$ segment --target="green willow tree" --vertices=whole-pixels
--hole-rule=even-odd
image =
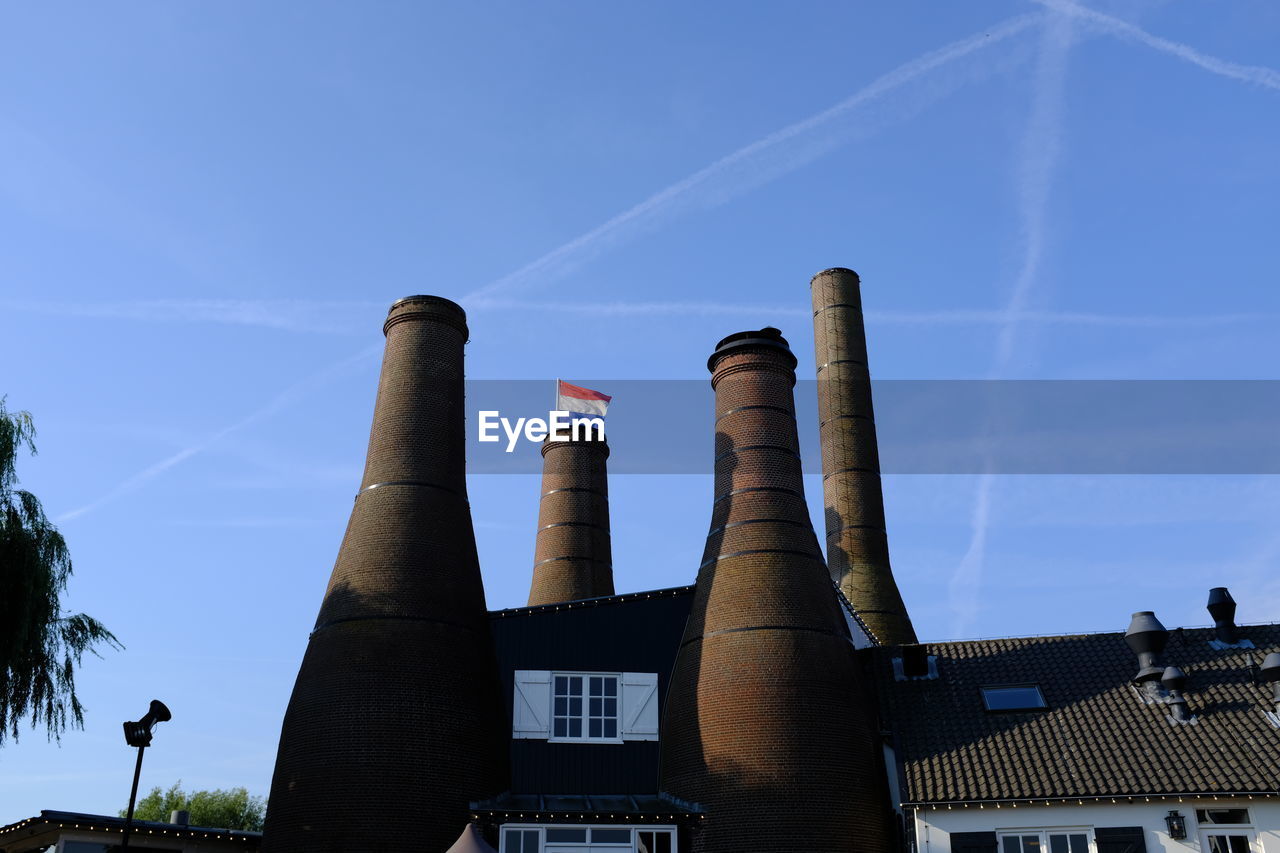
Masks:
[[[16,459],[22,449],[35,453],[35,430],[29,412],[9,413],[0,396],[0,745],[7,736],[18,737],[20,720],[30,715],[32,729],[44,723],[50,739],[59,739],[69,724],[83,729],[83,707],[75,692],[74,673],[86,651],[97,653],[93,646],[102,643],[121,649],[118,639],[99,622],[84,614],[65,615],[59,602],[73,570],[64,538],[49,521],[35,495],[17,488]]]
[[[166,791],[156,786],[136,804],[135,819],[168,823],[173,810],[188,810],[190,825],[211,828],[262,831],[267,803],[262,797],[251,796],[245,787],[188,792],[182,791],[180,780]],[[128,810],[122,810],[119,815],[125,817]]]

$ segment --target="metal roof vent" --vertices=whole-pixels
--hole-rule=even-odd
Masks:
[[[187,826],[190,824],[190,814],[188,810],[172,810],[170,816],[169,822],[174,825]]]
[[[1125,634],[1125,641],[1138,658],[1140,669],[1132,680],[1149,695],[1160,694],[1160,680],[1164,673],[1164,668],[1159,665],[1159,658],[1165,647],[1168,639],[1168,632],[1155,616],[1153,611],[1141,611],[1133,614],[1130,624]]]
[[[1274,726],[1280,729],[1280,652],[1272,652],[1265,657],[1260,670],[1263,681],[1271,686],[1274,707],[1272,711],[1267,712],[1267,716]]]
[[[1215,624],[1215,639],[1210,641],[1210,646],[1216,649],[1239,648],[1254,648],[1252,641],[1239,638],[1239,630],[1234,620],[1237,605],[1226,587],[1217,587],[1210,589],[1207,608]]]
[[[1169,720],[1174,723],[1186,724],[1195,722],[1195,718],[1190,712],[1184,694],[1188,678],[1185,673],[1179,668],[1175,666],[1169,666],[1164,670],[1161,681],[1168,694],[1166,700],[1170,708]]]

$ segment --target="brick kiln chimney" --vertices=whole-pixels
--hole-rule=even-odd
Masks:
[[[544,441],[541,450],[544,460],[533,578],[528,602],[530,606],[614,595],[611,557],[606,460],[610,453],[604,437],[593,431],[594,441],[585,436],[565,441]]]
[[[820,271],[811,281],[824,492],[827,560],[831,576],[881,644],[892,645],[917,643],[916,634],[895,581],[890,565],[868,360],[858,274],[842,267]]]
[[[464,311],[449,299],[415,295],[393,303],[383,329],[387,339],[364,476],[283,723],[263,844],[263,851],[445,850],[469,822],[468,801],[495,794],[504,784],[505,753],[498,720],[501,704],[466,488],[464,454],[463,347],[468,335]]]
[[[663,720],[661,790],[707,807],[709,817],[694,843],[695,853],[835,851],[887,851],[891,848],[880,748],[868,715],[852,645],[806,508],[794,411],[795,358],[777,328],[725,337],[709,360],[715,394],[715,496],[709,535],[698,577],[694,602],[673,673]]]

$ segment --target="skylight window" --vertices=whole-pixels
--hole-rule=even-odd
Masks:
[[[1047,705],[1039,686],[1035,684],[1025,684],[1023,685],[1007,685],[982,687],[982,693],[985,709],[993,712],[1035,710],[1045,709]]]

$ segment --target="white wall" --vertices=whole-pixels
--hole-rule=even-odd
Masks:
[[[950,832],[1000,831],[1024,828],[1083,827],[1091,830],[1096,827],[1144,826],[1148,853],[1209,853],[1200,842],[1200,830],[1195,817],[1196,808],[1244,807],[1248,808],[1255,836],[1254,853],[1280,853],[1280,799],[1202,799],[1186,798],[1181,802],[1174,800],[1154,800],[1149,803],[1098,803],[1052,805],[985,807],[921,808],[915,811],[916,853],[950,853]],[[1171,809],[1177,809],[1187,821],[1187,839],[1177,841],[1169,838],[1164,818]]]

